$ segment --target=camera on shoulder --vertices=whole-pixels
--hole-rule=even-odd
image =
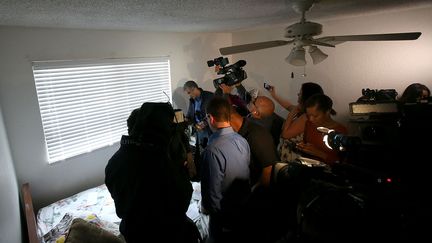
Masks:
[[[235,63],[231,65],[227,65],[229,62],[228,58],[219,57],[212,60],[207,61],[208,67],[217,66],[216,70],[218,75],[224,75],[224,76],[213,80],[214,87],[217,89],[221,84],[225,84],[229,86],[235,85],[241,82],[248,77],[243,68],[246,64],[246,60],[240,60]]]

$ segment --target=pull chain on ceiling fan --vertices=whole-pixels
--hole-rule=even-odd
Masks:
[[[288,26],[285,30],[285,37],[292,39],[290,40],[278,40],[254,43],[233,46],[221,48],[219,50],[222,55],[228,55],[245,52],[258,50],[292,44],[294,46],[288,56],[285,60],[289,63],[295,66],[302,66],[306,65],[305,55],[306,51],[304,47],[308,46],[308,52],[312,59],[313,64],[317,64],[326,59],[328,55],[321,51],[317,46],[330,47],[334,47],[339,44],[349,41],[389,41],[412,40],[418,39],[422,32],[389,33],[383,34],[348,35],[338,36],[327,36],[314,39],[314,36],[320,35],[322,32],[322,24],[306,21],[305,14],[318,0],[292,0],[292,7],[294,10],[302,15],[300,22]]]

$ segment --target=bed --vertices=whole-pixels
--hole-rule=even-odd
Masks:
[[[30,190],[30,185],[27,183],[22,186],[22,191],[28,234],[30,243],[42,242],[47,243],[63,242],[74,219],[79,218],[91,223],[112,234],[117,236],[120,234],[119,230],[120,218],[116,216],[114,202],[105,184],[85,190],[69,197],[58,201],[40,209],[36,215],[33,209],[32,200]],[[207,238],[208,232],[208,216],[204,215],[199,212],[199,207],[201,198],[200,185],[198,182],[192,182],[193,192],[189,207],[187,213],[188,217],[194,221],[198,228],[203,239]]]

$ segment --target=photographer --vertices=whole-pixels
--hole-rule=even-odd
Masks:
[[[194,81],[190,80],[185,83],[183,87],[185,93],[187,93],[190,98],[189,102],[189,107],[186,116],[188,122],[193,125],[195,132],[196,137],[195,152],[194,160],[197,167],[197,172],[199,169],[200,151],[206,147],[208,140],[209,136],[211,135],[211,131],[207,124],[205,120],[205,110],[209,101],[213,98],[214,94],[212,92],[206,91],[199,87]]]

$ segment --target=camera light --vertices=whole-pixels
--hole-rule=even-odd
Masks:
[[[328,135],[327,134],[323,136],[323,141],[328,148],[331,149],[332,149],[328,142]]]
[[[323,137],[323,141],[324,143],[329,149],[341,151],[346,151],[346,149],[354,148],[360,145],[361,144],[361,140],[359,137],[347,136],[343,134],[336,132],[335,130],[324,127],[317,127],[318,131],[324,134]]]
[[[329,134],[335,131],[333,129],[329,129],[325,127],[319,127],[316,129],[320,132],[324,133],[325,135],[323,137],[323,141],[325,144],[329,149],[333,149],[330,144],[329,140],[333,140],[333,137],[330,137]]]

